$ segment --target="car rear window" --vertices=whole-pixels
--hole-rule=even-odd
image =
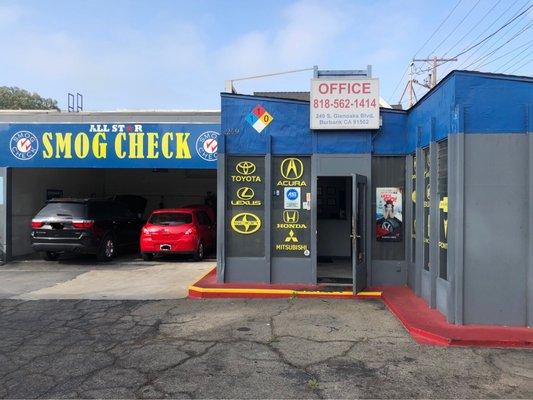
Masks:
[[[150,224],[159,225],[179,225],[188,224],[192,223],[192,214],[188,213],[172,213],[157,213],[152,215],[150,219]]]
[[[87,209],[85,204],[81,203],[63,202],[55,202],[47,204],[43,209],[42,208],[39,212],[35,217],[37,219],[42,219],[54,217],[55,218],[85,218],[87,213]]]

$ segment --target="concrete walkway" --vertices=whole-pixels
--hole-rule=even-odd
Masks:
[[[192,262],[184,258],[167,258],[145,263],[136,254],[119,258],[109,263],[98,263],[92,257],[71,258],[55,262],[47,262],[36,259],[19,260],[0,267],[0,298],[31,300],[47,299],[142,300],[176,299],[186,297],[188,287],[215,266],[216,261]]]

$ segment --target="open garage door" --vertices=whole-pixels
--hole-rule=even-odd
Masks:
[[[11,215],[12,257],[29,255],[33,253],[30,237],[32,219],[48,200],[59,197],[68,198],[81,198],[116,199],[126,202],[128,197],[133,196],[147,199],[142,217],[145,221],[153,210],[164,208],[176,208],[192,205],[213,205],[213,210],[216,203],[216,170],[212,169],[83,169],[71,168],[67,169],[49,168],[12,168]],[[135,202],[128,202],[134,206]]]

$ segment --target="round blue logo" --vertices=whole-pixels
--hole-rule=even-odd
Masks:
[[[294,189],[291,189],[287,191],[287,198],[290,200],[296,200],[298,197],[298,191]]]
[[[201,134],[198,138],[196,142],[196,150],[199,156],[203,159],[207,161],[216,161],[217,159],[218,139],[219,133],[212,131],[208,131]]]
[[[37,153],[39,146],[38,140],[36,136],[32,133],[28,131],[19,131],[13,135],[10,141],[10,150],[14,157],[18,159],[23,161],[28,160],[34,157]]]

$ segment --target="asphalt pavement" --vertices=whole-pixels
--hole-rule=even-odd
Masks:
[[[533,351],[518,349],[445,348],[416,344],[380,300],[330,300],[293,298],[288,300],[269,299],[128,301],[84,300],[0,300],[0,397],[5,398],[418,398],[533,398]]]

